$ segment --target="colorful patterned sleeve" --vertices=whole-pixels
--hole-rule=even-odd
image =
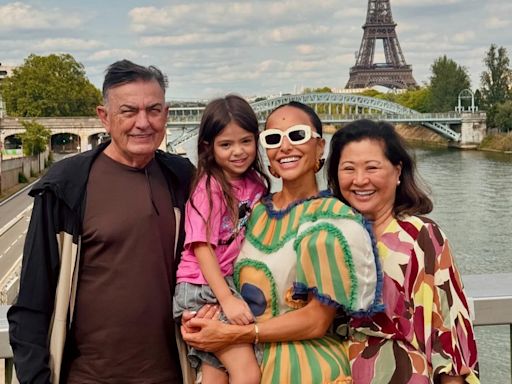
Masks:
[[[319,218],[301,225],[294,246],[297,257],[297,272],[293,298],[305,298],[309,294],[313,293],[315,297],[325,304],[343,308],[346,312],[352,315],[370,314],[383,309],[380,303],[381,277],[375,250],[370,234],[364,226],[361,217],[351,214]]]
[[[467,383],[475,384],[480,382],[477,375],[478,368],[476,342],[467,302],[460,275],[457,269],[447,240],[444,234],[436,224],[428,219],[422,218],[425,223],[419,231],[414,250],[418,257],[411,260],[423,260],[419,256],[423,253],[424,267],[424,274],[423,278],[418,277],[413,298],[415,307],[414,314],[415,332],[418,343],[424,346],[427,359],[431,361],[433,370],[435,376],[444,373],[455,376],[464,376]]]

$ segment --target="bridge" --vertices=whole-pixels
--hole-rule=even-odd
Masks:
[[[374,120],[384,120],[394,123],[404,123],[422,125],[456,145],[479,144],[485,135],[485,113],[454,112],[446,113],[421,113],[398,104],[386,100],[348,93],[310,93],[312,94],[288,95],[260,101],[251,104],[261,124],[263,124],[269,113],[278,106],[293,101],[298,101],[312,106],[319,115],[324,124],[341,125],[348,123],[357,119],[366,118]],[[176,146],[193,137],[200,120],[204,107],[175,108],[170,107],[168,127],[179,132],[175,140],[171,140],[171,145]]]
[[[339,126],[360,118],[366,118],[374,120],[384,120],[394,123],[406,123],[424,126],[447,140],[455,146],[475,145],[481,142],[486,133],[485,112],[465,112],[461,109],[457,112],[430,114],[425,114],[386,100],[348,93],[310,93],[312,94],[286,95],[251,103],[262,125],[269,113],[278,106],[291,101],[300,101],[313,107],[324,123]],[[52,150],[71,151],[84,151],[102,141],[105,131],[99,120],[93,117],[75,118],[36,118],[35,120],[52,131]],[[171,107],[169,111],[168,127],[168,144],[171,148],[175,148],[185,141],[191,139],[196,135],[204,107]],[[2,118],[0,122],[0,139],[3,144],[6,138],[11,138],[25,131],[19,118]]]

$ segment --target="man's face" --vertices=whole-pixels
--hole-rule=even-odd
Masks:
[[[160,145],[166,133],[166,127],[168,108],[165,103],[165,94],[156,80],[145,81],[140,80],[111,88],[108,92],[107,105],[97,107],[97,114],[111,137],[111,143],[105,150],[105,154],[120,163],[133,167],[142,168],[153,158],[155,151]]]

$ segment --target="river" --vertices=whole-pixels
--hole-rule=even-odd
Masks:
[[[450,242],[458,266],[462,274],[501,273],[512,273],[512,155],[461,150],[415,148],[413,151],[416,158],[418,170],[426,185],[430,188],[435,207],[430,216],[442,227]],[[511,357],[509,326],[493,326],[491,327],[476,327],[482,384],[497,384],[510,383],[511,373],[510,361]],[[194,143],[190,142],[185,147],[192,161],[195,162]],[[320,186],[325,187],[325,180],[319,180]]]

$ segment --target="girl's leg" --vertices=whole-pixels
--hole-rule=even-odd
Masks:
[[[229,379],[230,384],[260,384],[261,372],[255,356],[253,348],[251,344],[237,344],[224,349],[215,353],[217,357],[228,371]]]
[[[201,369],[202,379],[201,384],[228,384],[228,374],[222,369],[214,367],[204,362],[201,365]]]

